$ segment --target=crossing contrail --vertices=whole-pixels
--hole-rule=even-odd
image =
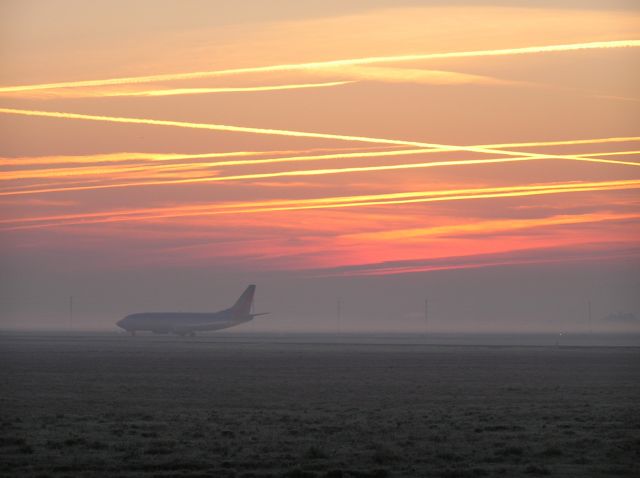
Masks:
[[[223,204],[203,204],[192,206],[182,206],[109,211],[104,212],[7,219],[0,220],[0,224],[19,224],[5,228],[6,230],[115,222],[121,222],[229,214],[242,214],[337,208],[358,207],[465,200],[531,196],[583,192],[640,189],[640,180],[621,180],[617,181],[576,182],[477,188],[393,193],[320,198],[312,199],[258,201]],[[49,221],[65,221],[55,223]]]
[[[102,184],[9,190],[0,190],[0,196],[23,195],[45,193],[152,186],[236,181],[288,177],[322,176],[340,174],[445,167],[452,167],[534,161],[541,160],[540,158],[526,156],[522,157],[508,157],[460,160],[432,161],[428,162],[334,168],[293,170],[220,176],[218,171],[207,170],[207,177],[192,177],[199,170],[227,164],[225,162],[204,163],[164,166],[150,170],[149,166],[139,166],[127,168],[110,168],[106,167],[90,168],[60,168],[60,169],[11,172],[4,173],[0,180],[75,177],[89,175],[97,175],[114,174],[115,176],[107,179],[117,180],[119,175],[136,172],[186,174],[187,178],[150,180]],[[576,155],[569,160],[639,167],[640,162],[613,160],[598,158],[591,155]],[[564,159],[560,155],[553,159]]]
[[[409,149],[394,149],[399,147],[393,146],[377,147],[327,148],[315,148],[300,150],[279,150],[214,152],[193,154],[187,153],[164,153],[130,152],[107,153],[91,154],[85,155],[0,158],[0,166],[35,166],[78,164],[83,165],[88,164],[122,162],[166,162],[196,159],[248,157],[255,156],[281,155],[286,154],[295,156],[286,156],[273,158],[219,161],[215,165],[228,166],[304,161],[350,158],[389,156],[398,156],[419,154],[442,153],[442,150],[431,148]],[[572,145],[597,144],[640,141],[640,137],[610,137],[602,138],[511,143],[473,145],[478,147],[499,149],[503,148],[542,147],[557,145]],[[637,151],[621,151],[620,152],[598,153],[597,156],[635,154]],[[311,155],[307,153],[340,151],[340,154],[325,154]],[[394,151],[373,151],[378,149],[392,150]],[[346,153],[349,151],[361,151],[357,153]],[[575,156],[589,156],[593,154],[589,154]]]
[[[525,156],[543,159],[551,159],[560,157],[564,159],[580,158],[575,155],[552,155],[540,153],[517,152],[503,149],[474,146],[458,146],[424,142],[400,140],[362,136],[311,132],[266,128],[249,127],[229,125],[153,119],[126,117],[119,117],[62,112],[16,109],[10,108],[0,108],[0,113],[31,116],[94,121],[161,126],[254,134],[335,140],[399,146],[408,146],[433,149],[443,151],[464,151],[488,154],[486,153],[514,156]]]

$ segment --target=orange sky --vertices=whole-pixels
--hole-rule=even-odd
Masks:
[[[639,104],[640,12],[621,3],[601,2],[444,2],[311,2],[305,7],[284,1],[268,10],[258,1],[250,13],[241,5],[216,8],[210,2],[110,2],[97,6],[69,0],[61,2],[6,1],[2,6],[4,70],[0,71],[0,196],[3,261],[11,274],[4,280],[8,295],[67,294],[79,283],[101,277],[103,289],[134,270],[175,274],[197,282],[201,270],[221,271],[222,290],[250,281],[253,273],[277,288],[316,286],[315,279],[343,277],[354,291],[362,291],[369,278],[415,280],[448,270],[491,276],[495,267],[509,267],[525,276],[532,266],[551,272],[560,265],[579,274],[580,267],[638,263],[640,164]],[[10,324],[19,324],[40,313],[21,302],[6,309]],[[616,289],[605,294],[608,307],[638,308],[637,301]],[[96,323],[107,315],[96,302],[92,309]],[[123,309],[139,305],[135,300],[120,298]],[[157,287],[173,291],[181,284],[173,283]],[[485,287],[499,287],[487,277]],[[522,315],[536,318],[530,307]]]

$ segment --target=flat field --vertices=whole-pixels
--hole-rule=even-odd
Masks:
[[[435,346],[406,343],[363,343],[295,341],[277,342],[256,338],[231,340],[225,335],[179,339],[168,337],[128,337],[105,334],[81,335],[0,334],[0,476],[56,476],[369,477],[594,476],[640,476],[640,348],[632,347]]]

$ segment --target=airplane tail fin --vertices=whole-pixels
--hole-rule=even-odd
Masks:
[[[243,318],[248,316],[252,314],[250,314],[256,286],[252,284],[248,286],[246,290],[242,294],[236,302],[231,308],[236,318]]]

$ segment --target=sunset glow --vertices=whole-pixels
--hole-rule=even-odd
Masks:
[[[491,286],[495,270],[530,271],[538,267],[551,277],[556,266],[579,276],[580,267],[609,267],[638,262],[640,157],[638,123],[640,33],[637,11],[611,8],[488,5],[373,2],[368,6],[330,2],[316,10],[278,8],[274,17],[263,4],[228,17],[204,5],[201,20],[177,7],[153,25],[131,20],[120,39],[118,23],[110,19],[99,37],[78,10],[68,9],[69,21],[84,33],[71,44],[62,23],[38,17],[20,17],[20,3],[15,1],[16,22],[10,31],[5,70],[0,75],[0,124],[4,135],[0,155],[0,225],[9,268],[19,278],[48,267],[45,277],[67,267],[80,277],[117,277],[130,271],[163,271],[169,277],[193,277],[205,270],[242,280],[253,273],[281,284],[341,276],[359,291],[373,276],[412,283],[449,270]],[[102,6],[106,18],[122,18],[117,6]]]
[[[637,476],[638,392],[640,331],[640,2],[627,0],[101,0],[0,0],[0,384],[2,473],[10,477],[122,476],[305,477]]]

